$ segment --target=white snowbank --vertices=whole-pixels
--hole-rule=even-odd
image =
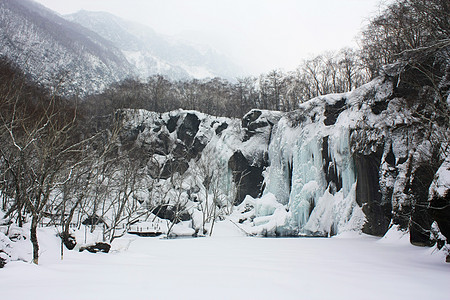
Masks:
[[[382,243],[380,239],[363,235],[345,233],[335,238],[255,238],[239,237],[239,229],[229,222],[219,222],[215,230],[220,236],[182,239],[143,238],[126,236],[120,239],[129,244],[128,251],[108,254],[66,251],[64,261],[59,260],[59,239],[49,232],[39,232],[42,241],[41,266],[20,262],[11,262],[0,271],[1,299],[29,299],[106,299],[110,300],[135,299],[285,299],[316,299],[353,300],[406,299],[410,300],[435,299],[448,299],[450,276],[449,267],[439,255],[430,255],[430,248],[417,247],[392,239],[390,243]],[[235,236],[226,236],[228,232]]]

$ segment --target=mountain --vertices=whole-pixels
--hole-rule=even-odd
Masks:
[[[156,33],[151,29],[142,25],[126,21],[107,13],[81,11],[75,14],[64,17],[31,0],[0,0],[0,56],[5,57],[20,67],[34,81],[45,86],[57,89],[60,94],[81,96],[101,91],[110,84],[131,77],[139,77],[144,79],[155,74],[162,74],[174,80],[191,78],[220,77],[231,79],[239,73],[236,67],[223,56],[212,50],[200,50],[193,46],[171,40]]]
[[[228,79],[233,79],[240,73],[239,69],[224,56],[211,49],[203,49],[158,34],[152,29],[146,26],[136,23],[127,21],[108,13],[102,12],[92,12],[83,10],[73,14],[64,16],[66,19],[77,23],[95,32],[110,42],[116,47],[121,50],[130,63],[136,68],[139,75],[144,78],[156,74],[162,74],[174,79],[184,79],[192,77],[196,78],[215,77],[220,77]]]
[[[126,60],[125,56],[108,41],[97,34],[77,24],[68,21],[38,3],[27,0],[0,0],[0,55],[10,59],[26,72],[35,81],[47,86],[58,86],[59,92],[65,94],[85,94],[101,90],[107,85],[125,78],[134,72],[131,64]]]

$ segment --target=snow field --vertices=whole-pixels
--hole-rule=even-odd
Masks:
[[[448,299],[450,292],[450,265],[445,263],[442,253],[432,253],[433,249],[416,247],[409,244],[407,235],[402,237],[398,232],[392,232],[382,239],[354,233],[349,233],[331,238],[252,238],[242,236],[234,225],[227,221],[218,223],[214,237],[172,239],[144,238],[128,235],[114,242],[112,254],[96,254],[66,251],[64,261],[59,260],[59,240],[48,231],[41,230],[39,235],[43,249],[39,266],[21,262],[10,262],[0,273],[0,287],[2,299],[197,299],[410,299]]]

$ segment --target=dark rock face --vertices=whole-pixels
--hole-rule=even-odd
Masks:
[[[380,191],[379,177],[379,170],[382,154],[382,149],[378,147],[378,151],[366,155],[358,153],[354,153],[354,159],[357,175],[356,198],[358,205],[361,206],[367,220],[363,228],[364,233],[377,236],[383,236],[388,229],[392,216],[391,214],[392,206],[390,201],[383,201],[383,197]]]
[[[185,144],[178,141],[176,141],[173,149],[171,153],[172,153],[173,157],[177,159],[187,158],[189,151]]]
[[[179,115],[174,115],[176,116],[170,116],[170,117],[166,125],[167,128],[170,134],[176,130],[178,119],[179,121]]]
[[[91,215],[93,216],[90,216],[83,221],[82,222],[83,225],[91,225],[91,226],[103,223],[104,222],[102,218],[96,215]]]
[[[433,220],[429,214],[427,209],[428,201],[428,191],[434,177],[435,171],[430,165],[420,165],[414,173],[414,177],[411,183],[411,191],[414,197],[415,202],[411,216],[410,235],[410,240],[412,244],[422,246],[430,246],[433,244],[430,238],[430,231]]]
[[[328,136],[323,138],[322,149],[322,157],[324,161],[323,171],[324,171],[326,181],[330,191],[333,194],[338,191],[342,188],[342,180],[341,176],[339,176],[337,169],[328,152],[329,145],[328,142]]]
[[[200,123],[200,121],[197,115],[191,113],[187,113],[182,123],[179,127],[177,131],[177,135],[179,139],[183,141],[188,147],[192,145],[194,138],[198,131]]]
[[[155,207],[152,211],[152,213],[159,217],[159,218],[168,220],[175,223],[178,223],[182,221],[187,221],[191,219],[191,215],[183,208],[179,206],[174,206],[166,204],[165,204]]]
[[[200,137],[196,136],[192,145],[189,152],[190,154],[190,158],[197,158],[201,153],[208,143],[209,141],[205,138]]]
[[[189,166],[188,162],[184,159],[170,159],[172,160],[167,160],[163,166],[161,171],[159,174],[159,178],[162,179],[166,179],[170,178],[173,174],[178,173],[182,175],[185,173]]]
[[[325,108],[324,117],[325,115],[324,124],[327,126],[333,125],[335,124],[338,117],[343,110],[345,110],[346,103],[346,99],[344,98],[335,103],[335,104],[331,105],[327,103],[325,104]]]
[[[376,101],[378,102],[374,102],[371,106],[371,111],[376,115],[382,114],[380,113],[385,110],[386,110],[389,102],[387,101]]]
[[[441,232],[446,238],[448,244],[450,241],[450,188],[446,192],[444,197],[440,197],[436,195],[434,195],[430,203],[430,208],[429,206],[428,212],[433,219],[438,223],[439,228]]]
[[[7,261],[6,259],[1,256],[2,254],[6,255],[6,253],[2,250],[0,250],[0,268],[2,268],[6,265]]]
[[[79,248],[79,252],[83,252],[85,250],[92,253],[99,253],[97,252],[109,253],[111,246],[108,244],[103,242],[99,242],[95,244]]]
[[[148,152],[150,154],[166,155],[169,154],[172,143],[171,139],[168,133],[163,131],[164,132],[159,132],[159,133],[156,138],[149,143],[146,142],[145,146],[145,150],[146,148]]]
[[[221,135],[224,130],[228,128],[229,125],[225,122],[221,123],[216,129],[215,132],[217,135]]]
[[[260,194],[263,181],[262,170],[263,172],[263,166],[251,166],[241,151],[236,151],[230,158],[228,162],[228,167],[232,170],[233,174],[233,180],[237,186],[238,191],[235,200],[235,205],[241,204],[247,194],[253,197],[258,197]]]

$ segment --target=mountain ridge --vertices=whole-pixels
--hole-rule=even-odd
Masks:
[[[214,50],[209,47],[205,50],[201,51],[188,43],[159,34],[151,28],[145,25],[118,17],[108,12],[80,10],[76,13],[63,16],[68,20],[83,25],[108,40],[124,53],[130,63],[134,65],[141,77],[146,77],[157,74],[162,74],[175,79],[214,77],[223,77],[229,79],[233,79],[240,72],[236,66],[232,63],[223,55]]]
[[[58,88],[60,93],[69,95],[80,94],[85,94],[97,91],[114,82],[122,80],[134,71],[123,55],[108,42],[95,33],[83,27],[68,21],[45,7],[35,2],[26,0],[21,1],[1,0],[0,5],[0,18],[2,25],[0,31],[0,41],[1,47],[0,54],[15,63],[27,73],[35,81],[45,86],[50,87],[63,82]]]
[[[62,95],[83,97],[87,95],[100,92],[113,83],[136,77],[144,79],[156,74],[164,75],[173,80],[213,77],[219,76],[231,79],[235,73],[226,71],[231,64],[225,59],[218,59],[219,63],[213,63],[220,56],[213,52],[202,53],[191,47],[181,43],[171,41],[160,36],[151,28],[124,20],[111,14],[102,12],[93,13],[84,11],[79,13],[86,15],[85,24],[74,22],[36,2],[29,0],[14,1],[10,0],[0,0],[0,55],[20,67],[33,81]],[[101,30],[103,24],[116,25]],[[103,15],[103,20],[98,18]]]

